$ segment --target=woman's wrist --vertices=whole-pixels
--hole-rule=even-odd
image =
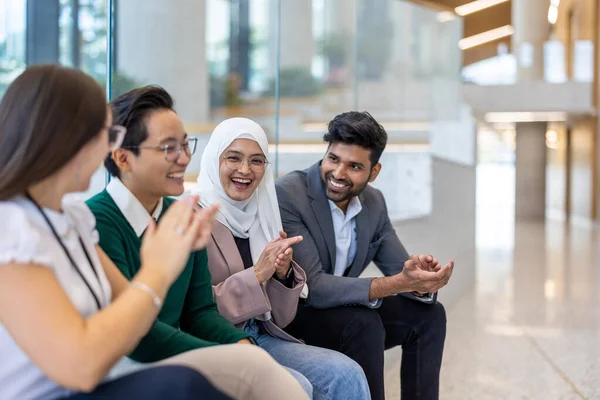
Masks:
[[[159,295],[149,286],[142,282],[134,280],[129,284],[133,287],[147,294],[151,298],[154,305],[158,312],[162,308],[163,302]]]
[[[159,299],[164,299],[169,288],[171,284],[167,276],[157,269],[140,268],[140,270],[134,277],[132,281],[141,283],[149,288],[154,292]]]
[[[253,269],[258,282],[258,283],[262,285],[264,282],[264,281],[258,272],[258,271],[255,265],[253,268]]]
[[[288,263],[287,268],[284,269],[280,271],[276,271],[276,276],[280,279],[284,279],[288,277],[290,273],[291,269],[291,263],[292,262]]]

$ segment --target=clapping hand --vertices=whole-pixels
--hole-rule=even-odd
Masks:
[[[435,259],[430,256],[412,256],[405,264],[401,273],[397,275],[402,281],[405,284],[409,287],[411,292],[416,295],[421,295],[427,293],[434,293],[447,284],[452,274],[454,266],[453,260],[441,268],[438,263],[434,263]]]
[[[198,196],[190,196],[177,201],[172,204],[157,224],[151,219],[144,234],[140,251],[143,266],[156,270],[159,273],[168,278],[169,285],[178,277],[190,256],[190,252],[197,250],[205,246],[211,231],[217,207],[209,207],[198,212],[194,212],[194,205],[198,200]]]
[[[272,277],[278,270],[282,270],[287,257],[290,257],[291,262],[291,246],[303,240],[302,236],[297,236],[289,238],[283,238],[281,236],[269,242],[263,251],[254,267],[259,283],[263,283]]]
[[[441,266],[437,259],[433,258],[433,256],[429,255],[419,255],[418,257],[420,264],[418,267],[424,271],[432,272],[436,272],[440,270]],[[417,297],[421,297],[427,293],[421,293],[416,291],[411,293]],[[415,256],[410,256],[411,258]]]
[[[436,272],[440,270],[441,266],[439,263],[439,261],[432,256],[430,255],[420,255],[419,254],[418,259],[420,263],[419,268],[425,271],[432,272]],[[411,259],[416,256],[413,255],[408,258],[412,258]]]
[[[276,272],[275,272],[278,277],[282,279],[286,276],[288,272],[291,267],[291,263],[293,256],[293,249],[290,247],[280,253],[275,261]],[[279,236],[275,241],[283,240],[287,239],[287,235],[284,231],[280,231]]]

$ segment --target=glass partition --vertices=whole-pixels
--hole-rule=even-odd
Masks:
[[[25,46],[26,6],[26,0],[0,0],[0,98],[3,94],[8,86],[26,67],[25,52],[26,44]]]
[[[112,97],[146,84],[162,85],[174,96],[177,110],[189,134],[199,137],[199,147],[187,171],[187,187],[192,186],[198,175],[203,147],[215,126],[224,119],[235,116],[249,117],[263,126],[268,135],[277,176],[304,168],[321,159],[326,149],[321,139],[328,123],[336,114],[351,110],[367,110],[384,125],[389,135],[389,144],[383,157],[384,171],[374,185],[383,191],[393,218],[407,218],[429,214],[431,206],[431,169],[430,144],[437,122],[461,120],[463,114],[460,95],[461,52],[457,44],[462,31],[462,20],[453,15],[440,19],[437,11],[399,0],[214,0],[194,1],[172,0],[0,0],[0,91],[28,65],[43,62],[56,62],[82,69],[111,89]],[[104,186],[103,172],[99,171],[88,194],[96,192]],[[56,24],[43,23],[42,16],[56,15]],[[107,83],[107,71],[112,71],[112,79]]]

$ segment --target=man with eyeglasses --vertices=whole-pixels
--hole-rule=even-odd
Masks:
[[[184,175],[191,158],[195,151],[197,139],[188,137],[181,120],[174,111],[172,98],[164,89],[154,86],[147,86],[121,95],[111,103],[115,123],[128,129],[121,147],[113,151],[105,161],[105,165],[112,178],[106,189],[86,202],[96,217],[100,246],[127,278],[132,279],[141,265],[140,254],[141,239],[146,229],[160,218],[174,200],[168,196],[180,196],[184,191]],[[240,342],[252,344],[250,335],[235,327],[219,313],[213,298],[211,281],[206,251],[202,250],[191,255],[186,267],[167,295],[160,313],[153,326],[130,356],[134,360],[140,362],[155,362],[186,351],[207,346]]]

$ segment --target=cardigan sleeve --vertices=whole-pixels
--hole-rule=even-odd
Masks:
[[[168,324],[156,319],[149,331],[141,340],[129,357],[140,362],[155,362],[191,350],[220,344],[220,343],[195,337]],[[129,249],[125,249],[123,234],[115,227],[119,224],[107,215],[92,208],[96,216],[96,228],[100,236],[99,245],[107,255],[128,280],[132,280],[139,269],[140,265],[134,265],[126,254]]]
[[[154,322],[148,333],[145,335],[129,357],[138,362],[146,363],[160,361],[165,359],[188,351],[221,344],[219,343],[200,339],[190,334],[177,329],[168,324],[164,323],[157,319]]]
[[[192,255],[194,258],[192,276],[189,289],[186,298],[183,312],[181,322],[182,329],[197,337],[200,337],[223,344],[235,343],[243,339],[251,337],[251,335],[235,327],[224,317],[219,312],[213,297],[211,279],[211,275],[208,266],[207,250],[201,250]]]

